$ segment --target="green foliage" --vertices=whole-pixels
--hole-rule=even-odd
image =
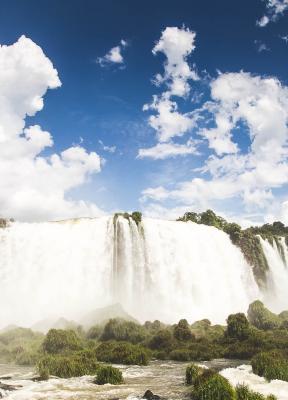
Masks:
[[[99,361],[114,363],[119,364],[125,364],[130,365],[134,364],[139,365],[147,365],[150,358],[150,352],[143,347],[138,345],[134,345],[130,343],[122,342],[102,342],[96,349],[96,356]]]
[[[73,351],[81,349],[81,345],[80,340],[75,331],[71,330],[54,329],[50,329],[47,334],[43,343],[43,348],[44,352],[46,352],[50,354],[54,354],[61,353],[69,351]]]
[[[118,369],[114,367],[110,366],[100,366],[97,372],[97,376],[94,382],[95,383],[99,385],[103,385],[109,383],[109,384],[118,385],[124,383],[122,372]]]
[[[252,227],[248,229],[255,234],[261,235],[265,237],[269,236],[284,236],[288,235],[288,227],[286,227],[283,223],[279,221],[272,222],[274,223],[272,224],[268,224],[270,223],[265,224],[262,226]]]
[[[199,340],[190,344],[189,345],[188,350],[189,348],[190,360],[193,361],[207,361],[211,360],[215,358],[221,358],[223,354],[221,349],[217,343],[214,343],[204,339],[203,340]]]
[[[138,211],[133,211],[135,212],[132,212],[131,216],[133,220],[134,220],[137,225],[139,225],[141,223],[142,219],[142,213]]]
[[[101,336],[101,340],[106,341],[112,340],[121,341],[128,341],[135,344],[140,342],[145,339],[145,334],[144,330],[142,326],[131,321],[127,321],[119,319],[110,319],[104,328],[103,332]]]
[[[166,329],[162,329],[152,337],[149,343],[149,347],[153,350],[164,350],[169,351],[173,348],[174,342],[174,340],[170,330]]]
[[[173,334],[175,338],[176,339],[180,341],[188,341],[194,339],[195,339],[194,335],[192,334],[188,323],[186,319],[181,319],[178,323],[174,328],[174,330]]]
[[[262,248],[258,235],[260,235],[264,238],[269,240],[271,244],[275,242],[282,257],[285,261],[285,253],[282,244],[279,239],[279,236],[284,236],[287,244],[288,242],[288,227],[286,227],[280,222],[274,222],[272,225],[266,224],[261,227],[252,227],[242,231],[241,226],[233,222],[231,224],[221,217],[216,215],[211,209],[198,214],[194,212],[186,212],[183,217],[178,218],[178,221],[182,221],[184,222],[191,221],[198,224],[203,224],[214,227],[228,234],[232,242],[240,248],[246,260],[253,268],[253,272],[258,284],[261,288],[265,288],[266,284],[267,272],[269,269],[268,263]]]
[[[250,323],[254,326],[259,329],[266,330],[278,328],[282,322],[280,317],[268,310],[261,301],[258,300],[250,304],[248,311],[248,319]]]
[[[1,362],[8,363],[12,362],[21,365],[34,365],[39,357],[39,352],[40,352],[44,336],[43,334],[34,332],[30,329],[24,328],[14,328],[0,334],[0,358]]]
[[[190,385],[194,384],[197,378],[199,378],[199,377],[203,370],[198,366],[194,364],[190,364],[192,365],[187,366],[186,371],[185,383],[188,385]]]
[[[92,340],[100,338],[103,332],[103,328],[102,327],[98,325],[95,325],[91,327],[86,334],[86,338],[88,339],[92,339]]]
[[[182,361],[180,362],[190,361],[191,359],[191,354],[189,350],[187,349],[178,349],[171,351],[169,354],[169,359],[176,361]]]
[[[228,316],[227,323],[227,329],[226,333],[228,337],[237,339],[242,340],[244,340],[248,338],[250,333],[250,328],[249,323],[244,313],[238,313],[236,314],[232,314]]]
[[[197,380],[196,380],[194,388],[192,392],[192,399],[195,400],[236,400],[236,395],[235,391],[228,381],[227,379],[216,373],[212,373],[209,377],[209,375],[204,379],[200,379],[197,384]]]
[[[256,356],[252,358],[251,362],[253,373],[266,378],[268,381],[272,380],[277,379],[285,381],[288,381],[288,360],[284,358],[280,352],[269,352],[265,353],[260,353],[256,355]]]
[[[148,333],[154,334],[165,327],[163,323],[162,323],[158,320],[156,320],[152,322],[151,321],[147,321],[144,323],[144,327]]]
[[[237,400],[277,400],[277,399],[274,395],[270,395],[266,397],[263,395],[257,392],[255,392],[249,389],[250,388],[246,385],[242,384],[236,386],[236,392]]]
[[[40,359],[37,365],[37,370],[41,378],[45,379],[46,377],[51,375],[56,376],[61,378],[65,378],[76,377],[86,375],[92,375],[96,374],[99,366],[96,359],[95,352],[91,351],[83,351],[65,355],[60,354],[54,355],[50,355],[52,354],[45,355]]]

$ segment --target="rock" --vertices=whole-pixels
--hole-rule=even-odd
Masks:
[[[143,398],[143,399],[150,400],[161,400],[160,396],[153,394],[153,392],[149,390],[147,390],[144,395]]]
[[[0,382],[0,389],[8,391],[12,391],[16,390],[20,388],[22,388],[22,386],[20,385],[11,385],[5,384]]]

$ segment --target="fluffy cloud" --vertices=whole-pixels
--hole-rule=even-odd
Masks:
[[[21,220],[40,220],[92,215],[98,215],[101,211],[93,204],[68,200],[67,195],[70,190],[84,183],[91,174],[99,172],[101,168],[101,159],[95,152],[88,153],[83,147],[78,146],[69,148],[58,154],[52,152],[50,156],[44,157],[41,153],[45,150],[53,147],[53,139],[50,133],[43,130],[39,125],[25,126],[25,116],[32,116],[43,108],[43,97],[48,89],[54,89],[61,86],[57,71],[38,45],[23,35],[16,43],[10,46],[0,46],[0,208],[2,216],[9,216]]]
[[[138,157],[140,158],[144,157],[161,158],[172,156],[195,153],[195,144],[192,145],[190,138],[190,146],[182,147],[172,142],[173,138],[177,136],[182,136],[189,132],[195,124],[195,120],[189,114],[183,114],[178,111],[178,106],[175,97],[185,98],[189,95],[190,91],[189,81],[199,79],[195,70],[191,69],[187,61],[188,56],[192,53],[195,48],[195,33],[186,28],[168,27],[162,32],[160,40],[158,41],[152,51],[155,55],[160,52],[164,54],[166,58],[164,65],[164,75],[157,74],[154,81],[157,86],[164,84],[166,89],[161,95],[154,95],[151,104],[144,105],[143,110],[154,112],[149,118],[149,124],[156,132],[157,138],[159,142],[153,149],[140,149]],[[155,157],[155,149],[161,149],[162,156]],[[167,143],[165,147],[162,143]]]
[[[260,27],[265,27],[270,21],[275,22],[281,14],[282,15],[288,8],[288,0],[262,0],[265,1],[267,10],[267,14],[263,16],[260,20],[258,20],[256,24]]]
[[[104,67],[113,64],[122,64],[124,63],[124,59],[122,53],[123,49],[124,50],[128,43],[124,40],[122,38],[119,45],[112,48],[107,52],[107,54],[102,57],[98,57],[97,60],[97,64],[98,62],[101,67]]]
[[[208,141],[209,148],[214,152],[206,161],[204,166],[197,171],[200,175],[191,180],[180,183],[170,190],[163,187],[149,188],[143,191],[143,201],[151,200],[163,203],[171,199],[177,203],[198,208],[204,208],[213,205],[213,202],[229,200],[238,198],[242,200],[246,210],[261,209],[269,210],[271,206],[275,207],[275,199],[273,195],[273,189],[280,188],[288,183],[288,153],[287,149],[288,141],[288,88],[284,86],[275,78],[265,78],[247,73],[224,73],[211,82],[211,100],[203,109],[209,112],[214,119],[215,127],[208,129],[199,129],[198,134]],[[247,151],[241,152],[238,145],[233,136],[233,130],[241,123],[245,123],[250,140],[250,145]],[[201,177],[201,173],[211,177],[207,178]]]
[[[159,143],[153,147],[144,149],[140,149],[137,158],[143,158],[147,157],[151,158],[155,160],[160,159],[165,159],[169,157],[173,157],[181,155],[193,154],[197,154],[197,150],[195,146],[192,141],[188,141],[186,144],[166,143]]]

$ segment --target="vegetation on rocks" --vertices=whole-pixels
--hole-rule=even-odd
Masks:
[[[236,394],[237,400],[277,400],[277,398],[273,395],[269,395],[266,397],[263,395],[257,392],[255,392],[249,389],[250,388],[246,385],[242,384],[236,386]]]
[[[42,379],[46,378],[50,376],[50,375],[59,377],[64,378],[76,377],[86,375],[92,375],[96,373],[98,369],[99,365],[96,360],[95,351],[81,351],[65,355],[61,354],[54,355],[48,354],[42,356],[38,362],[36,367],[39,374]]]
[[[278,238],[284,237],[287,245],[288,241],[288,228],[281,222],[277,221],[272,224],[265,224],[260,227],[252,227],[242,230],[239,224],[227,222],[224,218],[216,215],[212,210],[208,210],[202,213],[186,212],[183,217],[178,218],[178,221],[182,221],[184,222],[191,221],[198,224],[203,224],[214,227],[228,234],[232,242],[240,248],[247,262],[252,266],[254,275],[260,288],[266,288],[266,279],[269,268],[265,255],[262,249],[259,236],[267,240],[272,244],[275,242],[284,261],[285,259],[285,254],[281,240]]]
[[[269,352],[257,354],[254,358],[253,356],[251,363],[253,372],[258,375],[264,377],[269,381],[275,379],[283,380],[284,381],[288,381],[288,360],[284,357],[282,353],[278,351]]]
[[[279,328],[281,324],[285,319],[273,313],[265,307],[262,302],[258,300],[250,304],[248,311],[248,318],[250,323],[255,327],[262,330],[269,330]],[[283,312],[282,315],[286,315]]]
[[[149,361],[150,357],[150,353],[148,350],[141,346],[125,342],[103,342],[95,349],[97,360],[101,361],[118,364],[122,364],[133,365],[131,364],[140,365],[147,365]]]
[[[63,353],[64,352],[79,350],[81,347],[80,340],[75,331],[71,330],[51,329],[47,334],[43,343],[43,348],[44,352],[51,354]]]
[[[203,369],[195,364],[190,364],[186,369],[186,376],[185,383],[188,385],[193,385],[202,373],[203,371]]]
[[[97,374],[96,378],[94,382],[95,383],[99,385],[103,385],[109,383],[109,384],[118,385],[124,383],[122,372],[118,369],[109,365],[105,366],[99,366],[98,371],[97,369]]]

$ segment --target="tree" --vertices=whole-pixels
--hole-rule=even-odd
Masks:
[[[50,329],[45,338],[43,345],[43,350],[50,354],[54,354],[61,353],[67,351],[80,350],[81,346],[79,338],[73,330]]]
[[[232,314],[228,316],[227,323],[228,323],[226,332],[228,337],[233,338],[240,340],[244,340],[248,338],[250,333],[250,326],[245,314],[241,313],[236,313],[238,314]]]
[[[174,328],[174,336],[177,340],[182,341],[187,341],[192,339],[195,338],[193,334],[192,334],[188,323],[186,319],[181,319],[178,323]]]

